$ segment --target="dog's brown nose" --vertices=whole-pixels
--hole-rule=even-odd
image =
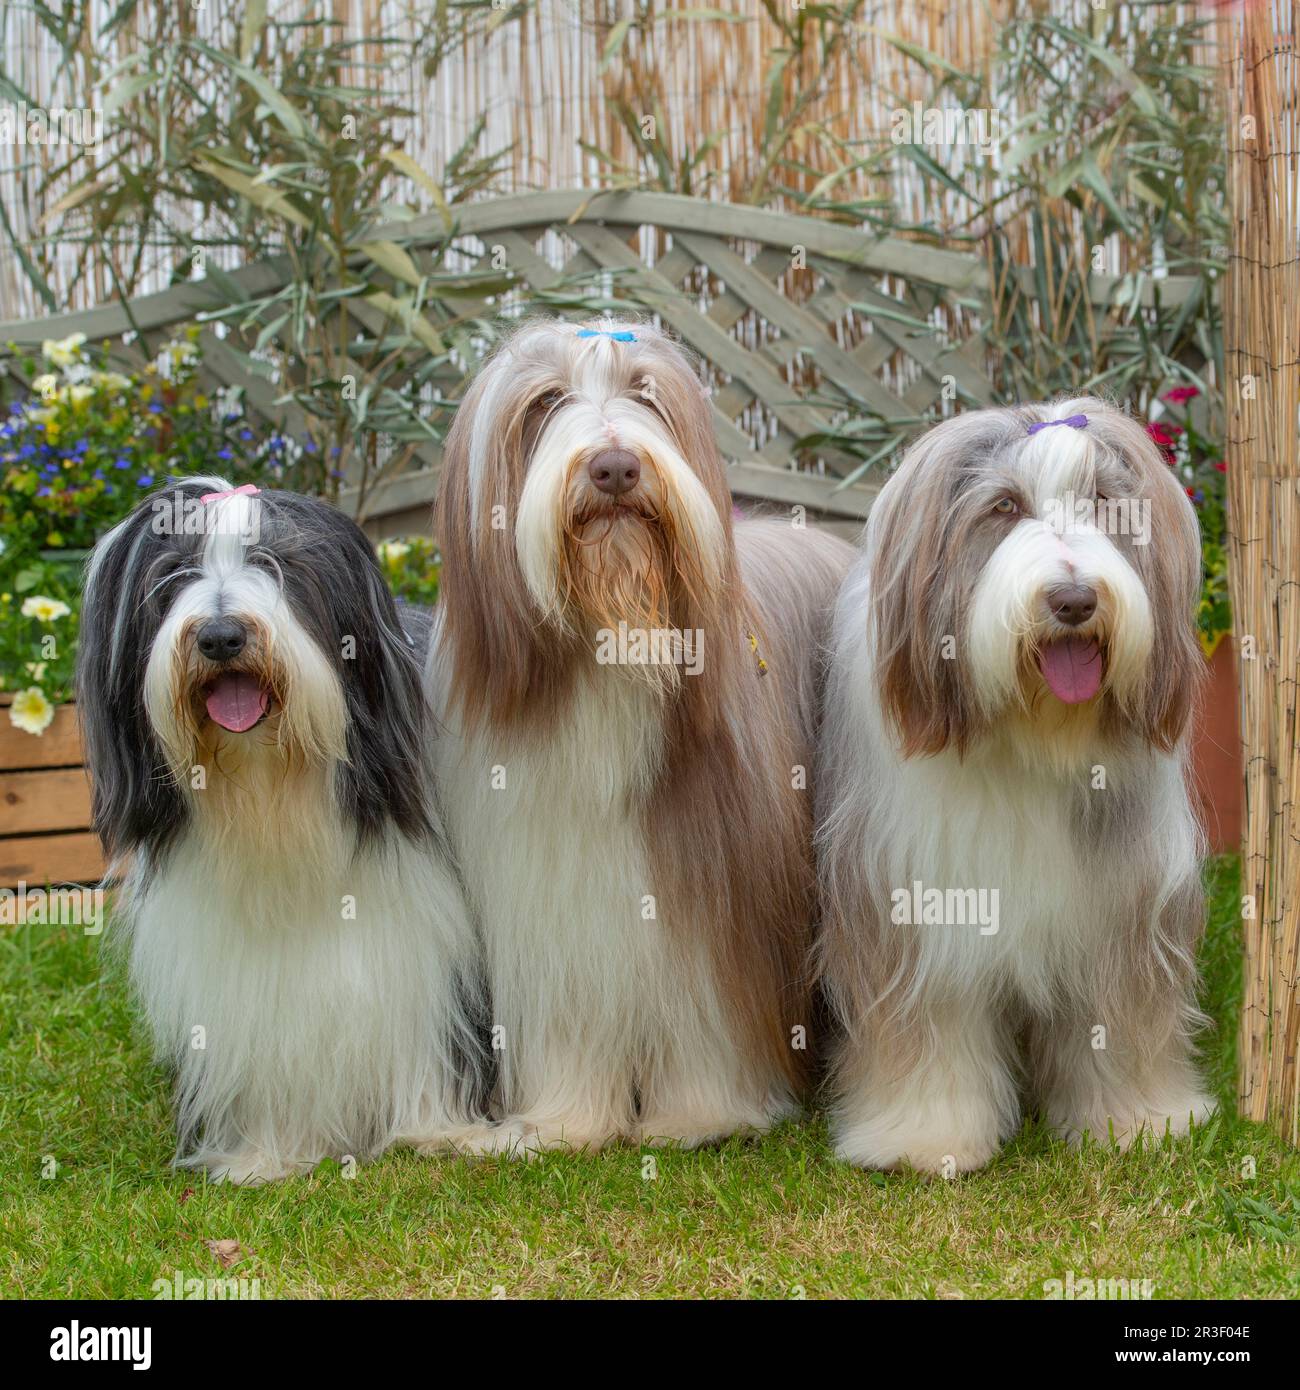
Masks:
[[[610,449],[603,451],[592,458],[588,465],[588,476],[596,488],[609,495],[616,497],[631,490],[638,482],[640,474],[640,464],[633,452],[623,449]]]
[[[1097,605],[1097,594],[1091,587],[1079,584],[1070,584],[1053,589],[1047,595],[1047,602],[1057,620],[1066,626],[1078,626],[1090,619],[1094,613]]]

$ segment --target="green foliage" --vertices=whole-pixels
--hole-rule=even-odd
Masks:
[[[30,562],[43,549],[84,549],[131,510],[141,495],[168,476],[207,473],[247,480],[277,480],[294,471],[287,461],[284,442],[266,441],[249,430],[237,400],[214,401],[205,394],[199,379],[200,356],[193,329],[165,345],[156,358],[125,373],[111,369],[108,343],[98,349],[86,347],[83,335],[45,344],[42,361],[23,356],[8,365],[31,395],[13,402],[0,431],[0,532],[7,546],[2,562],[10,567]]]
[[[390,587],[395,595],[410,602],[428,607],[435,606],[438,596],[440,573],[440,559],[432,542],[426,538],[416,536],[390,539],[379,543],[376,549],[379,561]]]
[[[72,687],[80,603],[80,565],[37,560],[14,569],[6,565],[6,556],[0,553],[0,691],[26,693],[27,698],[9,718],[33,734],[47,725],[55,705],[67,697]]]
[[[1045,398],[1060,391],[1102,390],[1144,409],[1165,387],[1188,380],[1201,388],[1212,415],[1221,417],[1221,403],[1210,391],[1204,368],[1222,360],[1220,317],[1213,286],[1226,261],[1227,223],[1223,119],[1213,71],[1196,63],[1197,46],[1206,42],[1209,18],[1167,3],[1101,9],[1078,5],[1079,23],[1046,14],[1016,15],[1003,28],[991,86],[972,95],[973,103],[1022,114],[1005,131],[992,196],[979,199],[978,225],[985,240],[995,290],[988,341],[1011,399]],[[1164,275],[1200,278],[1187,299],[1165,295]],[[1094,276],[1120,277],[1119,243],[1126,269],[1102,304],[1094,304]],[[1032,267],[1019,264],[1025,239],[1032,250]]]
[[[1226,542],[1227,468],[1220,446],[1201,431],[1193,405],[1200,393],[1195,386],[1181,386],[1164,394],[1169,411],[1149,426],[1147,430],[1181,480],[1197,512],[1201,530],[1203,579],[1201,601],[1197,616],[1198,634],[1207,658],[1232,628],[1228,586]]]
[[[69,697],[72,681],[82,562],[90,547],[156,485],[175,475],[219,474],[239,482],[279,483],[293,474],[288,441],[275,435],[266,440],[248,429],[234,401],[224,404],[210,400],[200,387],[199,355],[190,332],[167,344],[154,360],[124,373],[113,369],[108,347],[88,348],[81,335],[45,344],[41,360],[16,356],[5,365],[28,394],[12,402],[0,430],[0,689],[34,689],[51,705]],[[42,597],[67,606],[72,612],[47,623],[22,612]]]
[[[214,43],[199,37],[189,6],[150,12],[147,23],[135,29],[138,0],[125,0],[95,37],[100,45],[122,38],[126,55],[110,74],[99,74],[84,6],[76,18],[40,11],[40,19],[74,70],[106,83],[109,136],[101,149],[75,151],[43,185],[72,177],[72,186],[54,205],[53,232],[33,248],[38,272],[59,246],[114,247],[116,255],[86,254],[83,273],[107,260],[122,297],[131,296],[159,253],[170,261],[174,283],[203,276],[227,302],[201,321],[223,321],[232,331],[225,344],[235,363],[277,387],[279,403],[303,413],[322,448],[312,489],[333,496],[345,474],[365,492],[385,468],[402,468],[419,446],[439,437],[435,404],[447,382],[456,383],[477,324],[478,300],[509,287],[509,277],[448,267],[445,243],[417,259],[391,241],[373,238],[374,227],[428,215],[452,234],[456,205],[493,184],[507,151],[480,152],[483,118],[434,179],[403,147],[415,113],[386,96],[381,74],[415,68],[432,79],[449,53],[526,14],[529,0],[501,9],[488,0],[412,9],[401,17],[401,33],[382,31],[348,39],[338,21],[311,13],[295,19],[250,2]],[[249,297],[227,271],[274,255],[287,258],[291,273],[284,287]]]

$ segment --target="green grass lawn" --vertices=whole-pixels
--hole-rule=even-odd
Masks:
[[[1223,1115],[1192,1138],[1125,1155],[1096,1147],[1077,1154],[1030,1124],[987,1170],[952,1181],[865,1174],[834,1161],[822,1122],[786,1126],[760,1144],[733,1143],[709,1153],[613,1151],[594,1156],[550,1155],[534,1163],[441,1161],[396,1152],[348,1178],[332,1163],[303,1178],[260,1189],[233,1189],[169,1170],[171,1140],[166,1082],[152,1067],[120,985],[101,981],[97,943],[73,929],[23,926],[2,935],[3,1133],[0,1185],[6,1292],[12,1297],[150,1297],[159,1278],[258,1279],[262,1297],[631,1297],[1042,1297],[1045,1279],[1151,1279],[1155,1297],[1294,1297],[1300,1294],[1300,1157],[1260,1128]],[[1204,955],[1207,1006],[1218,1024],[1205,1042],[1205,1062],[1220,1095],[1231,1105],[1235,1007],[1239,991],[1235,864],[1212,866],[1213,913]],[[225,1270],[206,1241],[238,1241],[238,1261]]]

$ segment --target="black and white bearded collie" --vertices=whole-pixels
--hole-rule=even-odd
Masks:
[[[1197,521],[1182,488],[1139,425],[1098,399],[965,413],[931,430],[910,451],[872,509],[864,552],[839,598],[820,767],[821,974],[845,1031],[834,1073],[836,1148],[850,1162],[882,1169],[904,1164],[948,1174],[985,1165],[1032,1107],[1068,1139],[1182,1132],[1211,1109],[1194,1064],[1191,1038],[1198,1023],[1194,953],[1203,923],[1196,826],[1185,783],[1188,718],[1201,661],[1193,627],[1201,577]]]
[[[126,929],[132,979],[163,1061],[175,1071],[179,1161],[236,1182],[275,1179],[331,1156],[364,1158],[400,1141],[433,1150],[473,1137],[480,1065],[470,1015],[476,976],[471,928],[435,822],[426,769],[431,730],[420,680],[430,620],[417,609],[398,614],[363,532],[322,500],[192,478],[157,492],[100,542],[90,562],[81,633],[77,697],[93,791],[93,820],[121,882],[114,923]]]
[[[446,732],[437,746],[449,831],[481,929],[491,992],[502,1126],[495,1147],[520,1154],[555,1146],[593,1149],[620,1139],[701,1144],[741,1131],[762,1131],[791,1109],[802,1083],[811,1023],[807,958],[814,898],[809,777],[821,627],[853,551],[841,542],[779,521],[733,523],[726,475],[713,434],[708,397],[686,356],[664,334],[641,322],[527,322],[484,367],[460,408],[447,444],[437,523],[444,565],[432,684]]]

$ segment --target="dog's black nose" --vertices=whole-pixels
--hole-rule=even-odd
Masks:
[[[196,641],[199,652],[207,659],[214,662],[226,662],[238,655],[245,646],[247,635],[243,624],[235,618],[221,617],[207,622],[199,629]]]
[[[609,449],[598,454],[588,463],[588,475],[594,486],[605,493],[616,497],[631,490],[638,482],[640,474],[640,462],[633,453],[624,449]]]
[[[1066,626],[1078,626],[1090,619],[1096,610],[1097,596],[1093,588],[1079,584],[1070,584],[1051,590],[1047,595],[1047,602],[1057,620]]]

